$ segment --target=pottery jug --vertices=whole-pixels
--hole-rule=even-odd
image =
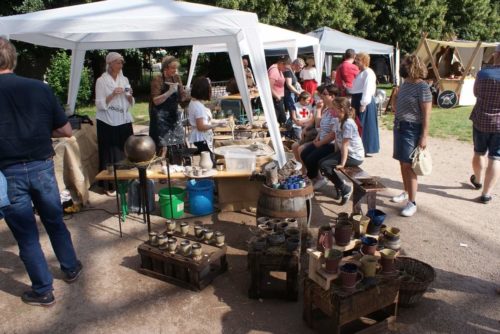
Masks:
[[[351,238],[352,232],[352,222],[351,224],[348,220],[344,220],[342,221],[338,221],[335,227],[335,231],[334,233],[335,239],[335,243],[339,246],[345,246],[349,244]]]
[[[360,215],[353,215],[351,219],[352,219],[353,225],[353,229],[355,236],[355,238],[359,238],[359,236],[364,235],[366,232],[367,227],[370,221],[370,218],[366,216]]]
[[[361,250],[364,255],[374,255],[375,253],[378,242],[376,238],[366,236],[361,238],[362,246]]]
[[[317,250],[321,252],[324,252],[325,248],[328,249],[332,248],[333,244],[333,239],[332,230],[330,226],[328,225],[324,225],[319,228],[318,235],[317,246]]]
[[[377,257],[372,255],[364,255],[360,260],[361,264],[362,264],[361,268],[365,277],[374,277],[376,272],[378,261],[377,262]]]
[[[210,153],[209,151],[204,151],[200,153],[200,162],[199,166],[203,169],[205,169],[209,170],[213,168],[213,162],[211,158]]]

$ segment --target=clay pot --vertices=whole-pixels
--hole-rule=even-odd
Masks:
[[[370,209],[367,214],[367,215],[370,219],[370,223],[368,225],[367,230],[367,234],[374,235],[378,235],[381,227],[385,219],[386,215],[384,212],[378,209]]]
[[[212,239],[214,232],[212,230],[208,229],[203,229],[203,237],[205,241],[210,241]]]
[[[277,246],[284,243],[285,241],[285,237],[284,233],[280,232],[275,232],[271,234],[267,237],[267,239],[268,243],[272,246]]]
[[[166,222],[166,226],[167,232],[171,232],[175,231],[176,225],[176,221],[172,220],[167,220]]]
[[[324,257],[325,261],[325,271],[331,274],[333,274],[337,273],[339,264],[343,256],[343,252],[339,250],[335,249],[327,249],[326,248]]]
[[[182,255],[187,256],[191,253],[191,246],[190,241],[186,240],[185,240],[180,243],[180,251]]]
[[[376,273],[378,261],[378,257],[371,255],[364,255],[360,260],[361,264],[362,264],[361,268],[364,275],[364,277],[374,277]]]
[[[361,250],[364,255],[374,255],[375,253],[378,242],[376,238],[366,236],[361,238],[362,246]]]
[[[158,245],[159,249],[163,249],[161,250],[167,249],[167,237],[163,235],[159,235],[158,238]]]
[[[183,236],[186,236],[188,234],[189,230],[189,224],[187,222],[183,222],[181,223],[180,224],[180,231]]]
[[[275,227],[275,231],[278,232],[284,231],[288,226],[288,223],[283,221],[281,222],[276,224]]]
[[[158,245],[158,233],[156,232],[150,232],[149,235],[149,242],[151,246],[157,247]]]
[[[389,227],[388,229],[387,227],[384,233],[384,237],[391,240],[399,239],[399,237],[400,229],[396,227]]]
[[[224,245],[225,241],[225,234],[221,232],[217,231],[216,233],[215,231],[215,236],[216,244],[219,246]]]
[[[338,215],[337,219],[337,223],[340,222],[345,222],[349,220],[349,214],[346,212],[340,212]]]
[[[124,145],[124,152],[129,161],[136,163],[151,161],[154,157],[156,152],[156,148],[155,144],[153,140],[150,136],[144,135],[131,135],[126,141]]]
[[[364,235],[366,232],[367,227],[370,221],[370,218],[366,216],[360,215],[353,215],[351,219],[353,223],[353,229],[355,238],[359,238],[359,236]]]
[[[202,253],[202,248],[201,244],[197,243],[193,243],[193,245],[191,247],[191,251],[193,258],[197,258],[201,257]]]
[[[195,225],[194,228],[194,232],[196,237],[198,238],[202,238],[203,234],[203,228],[204,230],[203,226],[199,225]]]
[[[260,217],[256,219],[257,223],[257,225],[265,224],[271,219],[268,217]]]
[[[395,270],[395,265],[394,260],[395,262],[396,251],[387,248],[380,251],[381,255],[381,260],[382,272],[385,273],[393,273]]]
[[[392,250],[397,251],[401,248],[401,242],[399,236],[390,239],[386,237],[383,239],[383,243],[384,247]]]
[[[285,222],[288,223],[288,227],[292,227],[297,228],[299,227],[297,219],[293,218],[287,218],[286,217]]]
[[[356,264],[349,262],[341,266],[340,271],[340,276],[342,284],[342,287],[346,289],[354,288],[356,285],[358,277],[358,268]]]
[[[177,245],[177,239],[175,238],[169,238],[167,241],[167,248],[169,252],[174,253],[176,251]]]
[[[301,240],[297,237],[290,237],[286,239],[286,247],[288,252],[292,252],[296,250],[298,248],[300,241]]]
[[[300,230],[298,228],[294,227],[288,227],[285,229],[285,233],[286,237],[290,238],[291,237],[299,237],[300,235]]]
[[[329,249],[332,248],[333,244],[333,236],[331,227],[329,225],[325,225],[320,227],[318,231],[317,250],[321,252],[324,252],[325,248]]]
[[[254,251],[262,251],[266,246],[267,242],[267,238],[261,237],[257,238],[252,242],[252,247]]]
[[[351,239],[352,231],[352,224],[347,220],[343,220],[345,221],[340,221],[336,224],[334,236],[335,236],[335,243],[339,246],[344,246],[348,245]]]

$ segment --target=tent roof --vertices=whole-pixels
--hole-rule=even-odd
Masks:
[[[461,40],[449,41],[442,41],[430,39],[426,39],[429,46],[439,45],[442,46],[446,46],[462,48],[476,48],[478,42],[476,41]],[[482,42],[481,45],[482,48],[491,47],[496,47],[497,43],[494,43]]]
[[[393,45],[388,45],[368,40],[358,37],[350,35],[328,27],[322,27],[308,33],[308,35],[316,37],[320,40],[321,51],[328,53],[344,53],[346,49],[352,48],[357,52],[365,52],[371,54],[392,54],[394,49]]]
[[[199,44],[211,44],[223,42],[225,36],[233,36],[241,31],[241,27],[251,27],[258,23],[257,14],[173,0],[136,0],[132,1],[108,0],[87,4],[71,6],[0,18],[0,34],[6,35],[11,39],[52,47],[71,49],[105,49],[136,47],[171,46]],[[165,37],[168,31],[176,32]]]

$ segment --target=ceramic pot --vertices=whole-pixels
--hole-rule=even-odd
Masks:
[[[203,232],[203,237],[205,241],[210,241],[212,239],[214,232],[212,230],[208,229],[204,229]]]
[[[329,249],[332,248],[333,244],[333,236],[331,227],[328,225],[324,225],[319,228],[318,235],[317,246],[317,250],[321,252],[324,252],[325,248]]]
[[[149,242],[151,246],[157,247],[158,245],[158,233],[156,232],[150,232],[149,235]]]
[[[352,231],[352,222],[351,224],[348,220],[338,221],[335,227],[335,231],[334,233],[335,239],[335,243],[339,246],[344,246],[348,245],[351,239]]]
[[[356,264],[349,262],[341,266],[340,271],[340,276],[342,284],[342,287],[347,289],[354,288],[356,285],[358,277],[358,268]]]
[[[167,247],[168,251],[174,253],[176,251],[177,245],[177,239],[175,238],[169,238],[167,241]]]
[[[286,217],[285,222],[288,223],[288,227],[292,227],[296,228],[300,227],[298,225],[298,223],[297,219],[293,218],[287,218]]]
[[[180,224],[180,231],[183,236],[186,236],[188,234],[189,230],[189,224],[187,222],[183,222],[181,223]]]
[[[265,224],[271,219],[268,217],[260,217],[256,219],[257,223],[257,225]]]
[[[384,247],[392,250],[397,251],[401,248],[401,242],[398,236],[391,239],[390,239],[386,237],[383,239],[383,243]]]
[[[346,212],[341,212],[338,214],[337,221],[338,222],[344,222],[349,220],[349,214]]]
[[[275,231],[277,232],[281,232],[285,230],[288,226],[288,223],[283,221],[275,225]]]
[[[374,277],[376,273],[378,261],[378,257],[371,255],[364,255],[360,260],[361,264],[361,268],[364,275],[364,277]]]
[[[285,241],[285,237],[284,233],[280,232],[275,232],[271,234],[267,237],[267,239],[268,243],[272,246],[277,246],[284,243]]]
[[[396,251],[387,248],[380,251],[381,255],[381,260],[382,272],[385,273],[391,273],[395,271],[395,263],[394,263],[396,255]]]
[[[366,216],[360,215],[353,215],[351,219],[353,223],[353,227],[354,235],[355,238],[359,238],[360,236],[365,234],[366,232],[367,227],[370,221],[370,218]]]
[[[163,235],[159,235],[158,238],[158,245],[159,249],[163,249],[161,250],[167,249],[167,237]]]
[[[286,239],[286,247],[288,252],[292,252],[296,250],[298,248],[300,241],[301,240],[297,237],[290,237]]]
[[[378,235],[381,227],[385,219],[386,215],[384,212],[378,209],[369,209],[367,215],[370,219],[370,223],[368,225],[367,230],[367,234],[376,235]]]
[[[262,251],[266,246],[267,242],[267,238],[261,237],[257,238],[252,242],[252,247],[254,251]]]
[[[171,232],[175,231],[176,225],[176,221],[172,220],[167,220],[166,222],[166,226],[167,232]]]
[[[196,237],[198,238],[202,238],[203,234],[203,228],[204,230],[203,226],[199,225],[195,225],[194,228],[194,232]]]
[[[291,237],[299,237],[300,235],[300,230],[298,228],[294,227],[287,227],[285,230],[285,234],[288,238]]]
[[[213,162],[210,155],[210,152],[206,151],[204,151],[200,153],[200,162],[199,166],[203,169],[209,170],[213,168]]]
[[[151,161],[154,157],[156,152],[156,148],[155,144],[153,140],[150,136],[144,135],[131,135],[126,141],[124,145],[124,152],[129,161],[136,163]]]
[[[200,243],[193,243],[193,245],[191,247],[191,251],[193,258],[197,258],[201,257],[202,253],[202,247]]]
[[[343,256],[343,252],[339,250],[335,249],[326,249],[325,252],[324,256],[325,262],[325,271],[331,274],[334,274],[338,272],[338,267],[341,260]]]
[[[191,253],[191,246],[190,241],[186,240],[185,240],[180,243],[180,251],[182,255],[187,256]]]
[[[221,232],[217,231],[216,233],[215,231],[215,236],[216,244],[219,246],[224,245],[225,241],[225,234]]]
[[[376,238],[366,236],[361,238],[362,246],[361,250],[364,255],[374,255],[375,253],[378,242]]]
[[[384,233],[384,237],[390,240],[400,239],[399,238],[400,229],[396,227],[390,227],[386,229]]]

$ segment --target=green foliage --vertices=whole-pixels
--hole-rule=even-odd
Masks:
[[[52,57],[50,65],[46,73],[46,80],[61,101],[66,101],[67,99],[70,74],[71,59],[65,51],[59,51]],[[80,85],[77,98],[77,105],[84,105],[90,103],[91,91],[91,84],[90,71],[85,67],[83,67]]]

